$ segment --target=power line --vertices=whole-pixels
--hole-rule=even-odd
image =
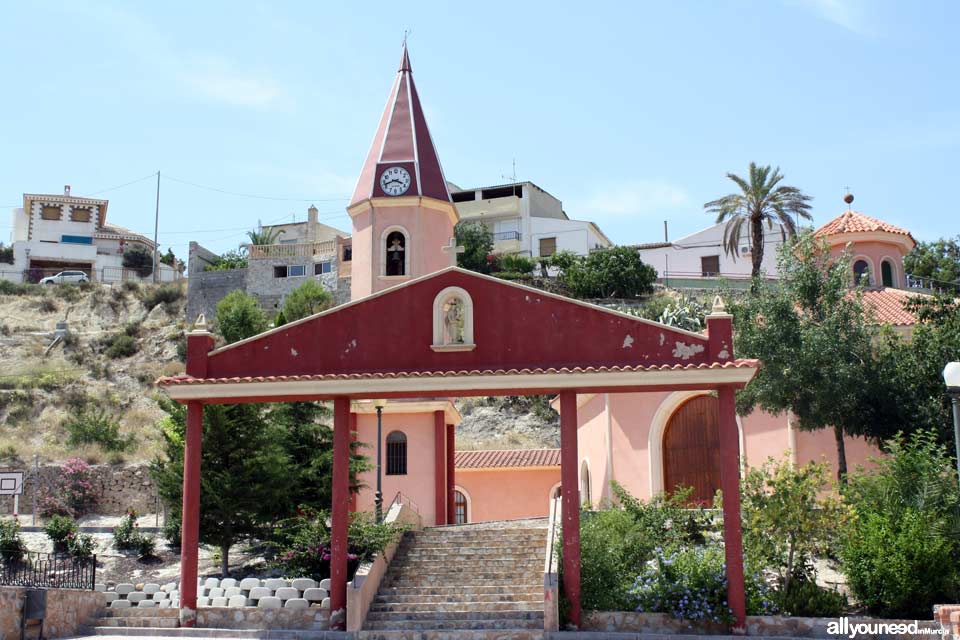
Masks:
[[[269,196],[236,192],[197,183],[173,177],[165,174],[162,178],[198,188],[225,194],[238,197],[275,201],[304,202],[335,202],[349,200],[349,197],[327,198],[296,198]]]
[[[97,191],[91,192],[90,195],[96,195],[119,189],[137,183],[147,180],[156,176],[155,172],[145,176],[122,184]]]

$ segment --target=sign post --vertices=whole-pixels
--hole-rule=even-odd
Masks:
[[[14,495],[14,504],[13,513],[19,515],[19,497],[22,493],[23,489],[23,471],[0,471],[0,495]]]

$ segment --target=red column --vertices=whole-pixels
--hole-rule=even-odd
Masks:
[[[437,409],[434,413],[435,469],[435,525],[441,525],[446,523],[446,490],[447,486],[446,479],[446,448],[445,437],[446,433],[445,422],[445,412]]]
[[[350,400],[345,397],[336,397],[334,401],[334,459],[333,463],[332,494],[331,558],[330,562],[331,578],[330,602],[331,608],[330,628],[336,630],[346,630],[346,602],[349,504]]]
[[[196,621],[197,594],[198,549],[200,498],[200,485],[203,405],[199,402],[195,401],[187,403],[187,418],[184,455],[181,550],[180,626],[193,627]]]
[[[563,589],[570,606],[569,615],[570,623],[579,629],[581,622],[580,585],[580,511],[578,483],[577,401],[575,392],[562,392],[560,396],[561,430],[561,462]]]
[[[744,578],[739,485],[740,481],[740,441],[736,415],[734,391],[733,387],[721,387],[718,394],[721,482],[723,501],[723,514],[725,554],[728,588],[728,602],[735,619],[733,632],[737,634],[745,633],[746,600]]]
[[[454,501],[455,481],[455,425],[451,424],[446,424],[446,471],[447,485],[446,489],[447,507],[447,524],[455,524],[456,514]]]
[[[358,415],[355,413],[350,413],[350,433],[351,453],[352,451],[352,445],[358,441]],[[349,509],[352,514],[357,511],[358,491],[350,491],[350,504]]]

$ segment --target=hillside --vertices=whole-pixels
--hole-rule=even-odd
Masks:
[[[77,454],[90,462],[114,462],[148,460],[157,452],[158,436],[154,425],[163,415],[154,398],[153,380],[158,376],[184,371],[177,351],[184,334],[184,294],[181,285],[158,287],[137,285],[25,286],[0,283],[0,427],[0,462],[30,461],[36,453],[42,461],[60,460]],[[70,446],[66,422],[77,415],[97,416],[119,423],[120,437],[131,441],[123,452],[105,452],[101,446],[90,444]],[[66,320],[68,328],[66,337],[51,347],[57,323]]]
[[[0,389],[0,464],[23,466],[39,455],[41,463],[79,456],[91,463],[147,462],[157,454],[160,441],[155,425],[164,415],[156,403],[156,390],[151,384],[157,377],[183,372],[182,345],[186,328],[184,288],[178,286],[97,285],[44,287],[15,285],[0,282]],[[559,447],[558,418],[542,396],[522,398],[465,398],[456,401],[464,417],[458,432],[458,449]],[[119,438],[133,443],[122,451],[108,451],[96,444],[70,445],[68,423],[77,416],[100,416],[119,424]],[[67,320],[68,337],[52,346],[57,322]]]

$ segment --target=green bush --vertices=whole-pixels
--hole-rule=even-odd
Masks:
[[[810,580],[801,579],[792,581],[788,587],[773,592],[773,599],[779,612],[789,616],[820,617],[835,618],[839,617],[849,609],[849,604],[846,596],[838,591],[822,587]]]
[[[15,514],[13,518],[6,518],[0,519],[0,558],[6,563],[16,563],[23,559],[27,549],[21,535],[21,529],[19,521]]]
[[[79,300],[81,296],[81,293],[78,285],[72,284],[63,284],[54,288],[53,292],[55,296],[67,302],[75,302]]]
[[[114,545],[117,550],[126,551],[133,551],[141,558],[153,556],[155,549],[155,541],[140,531],[136,511],[131,509],[125,515],[117,526],[113,530]]]
[[[154,258],[153,252],[145,246],[140,244],[132,244],[124,251],[122,261],[123,267],[134,270],[141,278],[145,278],[149,276],[153,273],[154,266],[153,262]]]
[[[927,617],[935,603],[955,602],[960,595],[960,575],[956,560],[960,553],[960,539],[957,525],[960,520],[960,493],[950,455],[937,441],[934,432],[918,431],[905,441],[893,440],[887,443],[888,455],[875,461],[874,470],[850,475],[844,497],[853,510],[851,522],[841,531],[839,549],[841,569],[855,598],[873,614],[886,617],[907,618]]]
[[[845,512],[833,494],[823,490],[833,488],[829,480],[830,468],[827,463],[810,463],[796,468],[787,458],[778,462],[770,458],[759,468],[750,468],[741,482],[741,509],[743,525],[744,548],[749,566],[775,572],[778,579],[778,586],[789,591],[791,581],[798,578],[802,581],[814,581],[814,558],[826,556],[835,533],[845,522]]]
[[[581,604],[585,610],[614,611],[632,610],[634,605],[629,593],[637,574],[653,552],[656,541],[646,537],[637,522],[627,513],[620,509],[608,509],[582,515],[580,536],[581,552]]]
[[[120,333],[113,336],[110,340],[109,344],[104,352],[106,356],[112,359],[116,359],[133,356],[138,350],[138,346],[135,338],[125,333]]]
[[[0,294],[5,295],[25,295],[33,293],[36,291],[36,287],[33,285],[13,282],[9,280],[0,279]]]
[[[282,521],[275,532],[275,538],[279,551],[275,564],[288,575],[300,575],[320,580],[330,577],[330,531],[326,524],[328,512],[301,507],[295,517]],[[371,513],[357,512],[352,514],[348,528],[348,576],[352,576],[361,562],[370,562],[385,551],[387,546],[409,529],[408,525],[393,523],[376,523]]]
[[[54,300],[50,297],[45,296],[39,301],[37,309],[42,313],[51,313],[57,311],[58,306]]]
[[[92,558],[96,550],[96,546],[92,535],[79,533],[75,533],[68,536],[66,547],[67,553],[76,560],[88,560]]]
[[[120,289],[121,293],[128,292],[134,294],[139,294],[141,289],[140,283],[134,280],[126,280],[123,281]]]
[[[579,257],[568,265],[563,272],[562,278],[574,296],[580,298],[632,298],[653,292],[653,284],[657,276],[656,271],[650,266],[642,262],[638,250],[628,247],[622,246],[595,251],[584,257]]]
[[[268,321],[256,298],[239,289],[231,292],[221,299],[217,305],[216,324],[217,330],[227,343],[235,342],[252,336],[264,331],[268,328]]]
[[[90,466],[83,460],[75,457],[67,460],[60,468],[60,473],[48,484],[41,486],[38,497],[40,515],[44,517],[56,515],[77,517],[81,515],[97,501],[93,483],[94,477]]]
[[[182,287],[177,284],[166,284],[155,288],[145,293],[142,299],[144,306],[149,310],[160,304],[170,305],[177,302],[183,298],[184,294]]]
[[[245,269],[248,265],[247,257],[239,251],[235,250],[231,250],[226,252],[217,258],[217,260],[206,266],[203,271],[231,270],[234,269]]]
[[[307,280],[285,297],[282,313],[287,322],[292,322],[325,310],[333,306],[334,300],[332,294],[328,291],[318,282],[314,280]]]
[[[75,521],[72,517],[63,515],[53,515],[44,526],[44,532],[53,543],[55,551],[66,551],[69,538],[75,536],[78,532],[78,527]]]
[[[501,271],[506,272],[524,275],[530,275],[533,271],[536,265],[535,261],[527,257],[513,254],[503,254],[499,260],[499,267]]]
[[[120,434],[120,423],[110,414],[101,408],[95,408],[83,407],[70,415],[64,424],[69,435],[68,444],[74,446],[85,444],[98,444],[104,451],[117,452],[128,450],[133,444],[132,438]]]
[[[733,622],[733,614],[727,603],[727,594],[724,551],[722,545],[711,545],[657,550],[654,560],[643,566],[630,591],[636,611],[668,613],[676,619],[729,624]],[[746,609],[748,615],[768,615],[776,612],[776,606],[768,588],[759,574],[745,575],[746,591]]]

